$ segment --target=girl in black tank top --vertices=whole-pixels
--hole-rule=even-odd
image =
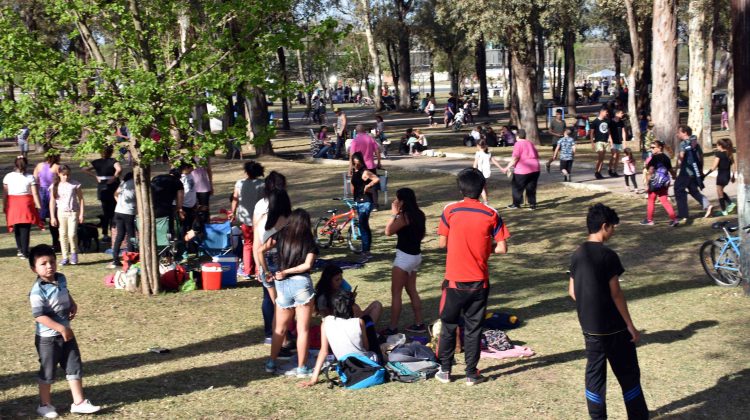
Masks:
[[[717,143],[718,150],[715,154],[714,164],[707,174],[717,170],[716,183],[716,189],[722,211],[722,215],[726,216],[735,209],[736,205],[726,193],[723,189],[731,182],[735,181],[731,168],[734,163],[733,154],[733,146],[730,139],[720,139]]]
[[[408,188],[402,188],[397,191],[396,196],[391,208],[392,215],[385,229],[386,236],[397,235],[397,249],[392,271],[392,287],[391,322],[387,330],[388,334],[398,333],[398,324],[402,303],[401,298],[404,287],[409,295],[414,313],[415,323],[406,328],[407,331],[417,333],[426,331],[422,316],[421,301],[416,288],[417,271],[421,262],[421,243],[426,233],[424,213],[419,209],[414,191]]]
[[[367,262],[371,257],[370,253],[372,237],[369,221],[370,213],[374,204],[372,189],[379,181],[378,176],[366,169],[363,156],[361,152],[357,152],[352,155],[350,163],[352,191],[354,198],[357,203],[358,220],[362,243],[362,257],[361,262]]]

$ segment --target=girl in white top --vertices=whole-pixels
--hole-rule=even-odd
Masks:
[[[309,381],[302,382],[298,386],[305,387],[315,385],[328,355],[329,344],[334,356],[338,359],[352,353],[361,354],[373,357],[366,349],[369,347],[364,320],[355,317],[353,311],[354,298],[352,293],[344,290],[340,290],[332,299],[331,303],[333,314],[325,317],[321,326],[321,348],[317,358],[314,370]]]
[[[624,157],[620,160],[623,164],[623,170],[625,181],[625,186],[627,191],[638,192],[638,187],[636,179],[636,162],[631,149],[627,147],[624,151]],[[631,189],[630,182],[632,182],[632,191]]]
[[[26,174],[27,164],[26,157],[18,156],[15,161],[15,170],[7,174],[3,179],[3,210],[6,216],[6,221],[9,232],[14,232],[17,246],[18,256],[24,258],[28,257],[30,232],[31,226],[35,224],[41,228],[45,227],[43,221],[40,217],[38,209],[41,205],[36,182],[32,175]]]
[[[51,224],[59,227],[62,261],[59,265],[78,264],[77,250],[77,232],[78,224],[84,222],[84,211],[85,205],[80,183],[69,178],[71,171],[68,165],[61,165],[57,176],[53,185],[49,187],[50,191],[50,198],[49,209]]]
[[[492,156],[484,139],[480,139],[477,144],[477,149],[474,161],[473,168],[478,169],[484,176],[487,181],[491,175],[491,165],[493,164],[499,168],[502,172],[502,168],[496,158]],[[484,204],[488,204],[488,190],[487,186],[488,182],[485,182],[485,186],[482,192],[481,197]]]

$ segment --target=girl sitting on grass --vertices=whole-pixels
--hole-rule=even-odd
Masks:
[[[352,292],[356,299],[357,291],[353,291],[351,286],[347,281],[343,279],[343,272],[341,268],[332,264],[325,266],[322,272],[321,277],[315,287],[315,311],[324,317],[332,314],[332,308],[331,303],[335,295],[341,290]],[[374,323],[377,323],[382,313],[382,304],[378,301],[373,301],[363,311],[357,303],[353,303],[353,310],[356,317],[361,318],[368,315]]]

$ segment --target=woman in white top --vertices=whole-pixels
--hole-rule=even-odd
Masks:
[[[119,186],[115,193],[115,199],[117,203],[115,209],[114,221],[116,228],[116,237],[113,243],[113,261],[107,268],[113,269],[122,266],[120,258],[120,250],[123,240],[127,240],[127,252],[135,252],[135,247],[132,240],[135,236],[136,198],[132,171],[128,172],[124,177],[122,182]]]
[[[26,174],[27,162],[26,157],[20,156],[15,159],[15,170],[3,177],[3,207],[9,232],[14,232],[17,248],[17,255],[22,258],[28,258],[30,233],[31,226],[35,224],[43,229],[44,225],[39,213],[41,203],[36,182],[33,175]]]
[[[493,164],[499,168],[502,172],[502,168],[501,166],[495,157],[493,157],[489,151],[486,140],[482,139],[477,143],[477,150],[475,154],[475,158],[473,168],[478,169],[484,176],[487,181],[491,175],[491,165]],[[486,182],[481,196],[482,200],[486,205],[488,202],[488,197],[487,186],[488,182]]]
[[[331,304],[333,314],[325,317],[321,326],[321,348],[317,358],[315,367],[309,381],[298,384],[303,387],[315,385],[324,363],[328,355],[329,346],[337,360],[351,353],[366,355],[370,357],[375,357],[367,350],[369,346],[366,331],[365,321],[354,316],[353,306],[354,298],[352,293],[344,290],[339,290],[332,299]]]

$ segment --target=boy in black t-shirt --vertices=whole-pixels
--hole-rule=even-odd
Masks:
[[[606,418],[606,362],[608,361],[621,387],[629,419],[647,419],[649,414],[640,384],[640,373],[635,346],[641,334],[634,326],[629,314],[626,301],[619,284],[619,277],[624,271],[618,255],[603,244],[614,235],[615,226],[620,222],[614,210],[600,203],[590,207],[587,218],[588,238],[571,256],[569,294],[575,300],[580,324],[583,331],[587,361],[585,376],[585,392],[589,414],[593,419]]]
[[[598,179],[602,179],[601,171],[603,166],[604,158],[608,148],[611,144],[610,129],[610,121],[608,118],[608,111],[606,107],[602,107],[597,118],[591,123],[589,135],[593,150],[597,153],[597,157],[594,176]],[[611,166],[610,168],[610,176],[611,174]]]

